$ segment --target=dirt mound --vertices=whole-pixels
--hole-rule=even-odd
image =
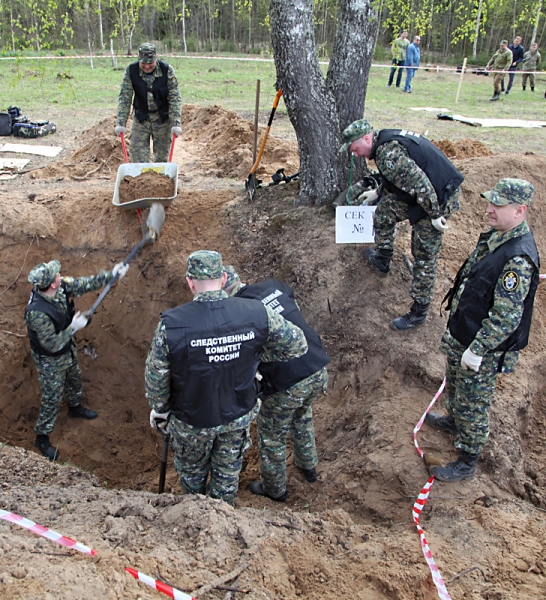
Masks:
[[[147,171],[135,177],[125,176],[121,181],[119,187],[119,193],[120,203],[124,203],[143,198],[173,198],[175,190],[175,183],[173,179],[167,175],[153,171]]]
[[[492,156],[493,154],[483,143],[477,140],[469,138],[465,138],[455,142],[445,139],[437,141],[431,140],[448,158],[462,160],[470,158],[475,158],[479,157]]]

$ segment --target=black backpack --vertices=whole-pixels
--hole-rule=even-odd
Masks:
[[[8,112],[6,113],[0,113],[0,136],[8,136],[12,134],[12,115]]]

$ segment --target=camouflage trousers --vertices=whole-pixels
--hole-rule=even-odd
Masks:
[[[463,369],[460,364],[462,353],[449,352],[446,367],[446,387],[447,397],[445,402],[448,413],[453,416],[457,429],[457,433],[454,444],[457,449],[473,454],[480,454],[487,442],[489,434],[489,421],[488,414],[498,374],[498,361],[492,357],[485,356],[478,372]]]
[[[262,403],[262,407],[257,417],[258,444],[260,453],[260,474],[263,487],[267,494],[277,498],[286,492],[286,437],[290,435],[294,456],[294,464],[301,469],[312,469],[317,465],[318,461],[315,443],[312,403],[321,393],[326,393],[328,382],[328,374],[325,367],[285,391],[266,396]]]
[[[494,93],[499,94],[501,91],[505,74],[506,73],[495,73],[494,76],[493,83],[494,89]]]
[[[174,455],[174,463],[184,493],[193,494],[205,494],[233,505],[238,489],[240,473],[244,455],[251,446],[250,425],[259,409],[259,401],[250,412],[227,424],[211,428],[196,428],[172,416],[169,422],[171,437],[171,445]],[[210,479],[207,484],[209,473]]]
[[[66,403],[70,408],[82,404],[82,378],[77,359],[77,351],[74,345],[71,350],[65,354],[57,357],[40,356],[32,351],[32,358],[38,372],[38,379],[42,396],[38,419],[35,428],[36,434],[48,435],[53,431],[64,394]]]
[[[535,73],[533,72],[529,72],[527,73],[523,73],[522,76],[522,86],[525,87],[527,83],[528,78],[529,79],[530,87],[533,88],[535,87]]]
[[[410,286],[410,295],[415,302],[427,305],[432,301],[436,278],[438,257],[442,245],[443,233],[434,228],[429,217],[423,217],[412,226],[411,244],[414,261],[412,282]],[[392,254],[393,250],[397,223],[408,220],[408,204],[397,199],[395,195],[384,191],[374,215],[374,227],[375,243],[378,249],[384,250]],[[447,201],[442,215],[447,219],[461,207],[459,202],[461,193],[459,188]]]
[[[168,162],[169,155],[171,144],[171,129],[172,125],[170,119],[163,123],[157,118],[151,120],[146,120],[140,124],[134,117],[131,128],[129,153],[131,162],[139,163],[158,162]],[[150,139],[153,143],[153,161],[150,160]]]

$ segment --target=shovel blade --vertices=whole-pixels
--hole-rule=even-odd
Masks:
[[[255,191],[255,181],[254,174],[250,174],[246,180],[245,181],[245,186],[249,194],[249,197],[251,201],[254,199]]]
[[[163,227],[165,219],[165,211],[164,206],[160,203],[153,203],[150,208],[149,213],[146,220],[146,224],[148,229],[152,234],[152,241],[155,241],[159,236]]]

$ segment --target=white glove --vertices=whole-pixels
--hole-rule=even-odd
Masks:
[[[370,204],[375,201],[378,197],[377,189],[373,189],[362,193],[359,197],[359,201],[360,200],[362,205]]]
[[[168,434],[168,420],[171,410],[164,413],[158,413],[152,409],[150,415],[150,426],[155,429],[160,430]]]
[[[120,262],[113,267],[112,272],[113,276],[117,275],[119,279],[123,278],[126,274],[129,268],[129,265],[122,262]]]
[[[173,126],[171,129],[171,139],[173,136],[180,137],[182,134],[182,128],[179,126]]]
[[[117,125],[115,128],[115,132],[116,136],[120,137],[120,134],[126,135],[127,131],[125,126]]]
[[[461,367],[466,370],[471,369],[478,373],[483,357],[477,355],[468,348],[464,352],[461,358]]]
[[[74,333],[84,328],[87,324],[88,318],[81,313],[81,311],[78,311],[74,316],[70,325]]]
[[[431,219],[432,224],[437,230],[442,232],[443,231],[447,230],[449,228],[446,224],[447,221],[446,221],[445,217],[440,216],[442,217],[440,217],[436,219]]]

